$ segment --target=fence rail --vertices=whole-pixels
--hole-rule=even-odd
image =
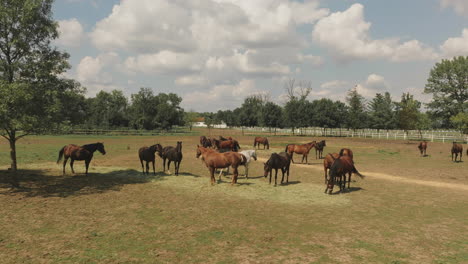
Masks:
[[[460,142],[468,142],[468,136],[457,131],[449,130],[425,130],[421,131],[415,130],[411,130],[406,132],[402,130],[386,130],[366,129],[350,130],[346,129],[316,128],[304,128],[292,130],[292,128],[276,129],[274,133],[272,129],[261,127],[234,127],[234,129],[241,130],[246,132],[263,133],[286,135],[301,135],[308,136],[331,137],[371,138],[393,140],[427,140],[433,142],[451,142],[455,141]]]

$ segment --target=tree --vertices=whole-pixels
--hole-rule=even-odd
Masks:
[[[366,108],[365,104],[364,97],[360,95],[357,91],[356,87],[349,91],[346,100],[349,106],[348,111],[348,127],[353,129],[353,130],[366,127]]]
[[[450,118],[452,119],[450,119],[454,127],[458,129],[461,133],[466,134],[468,134],[468,113],[461,112],[454,116]]]
[[[58,37],[57,24],[52,18],[52,0],[26,0],[8,1],[4,0],[0,5],[0,121],[1,135],[9,141],[10,147],[11,167],[12,171],[17,171],[16,148],[17,140],[27,135],[47,130],[53,128],[55,124],[61,120],[62,110],[68,106],[66,102],[61,101],[67,93],[82,93],[83,89],[72,82],[65,80],[59,76],[69,68],[68,59],[69,55],[51,46],[51,41]]]
[[[401,100],[397,105],[397,117],[398,127],[403,130],[404,130],[407,134],[408,130],[412,130],[417,129],[418,123],[420,116],[419,107],[420,109],[421,104],[419,101],[415,100],[411,94],[407,93],[403,93]]]
[[[267,102],[262,109],[260,117],[260,123],[262,126],[269,127],[271,132],[271,128],[275,128],[275,134],[276,132],[276,128],[281,127],[282,127],[283,119],[282,121],[283,112],[281,107],[272,102]]]
[[[468,57],[459,56],[449,60],[445,59],[435,65],[431,71],[424,91],[426,93],[433,93],[433,100],[427,105],[433,117],[439,119],[444,127],[451,127],[453,123],[449,119],[461,112],[467,112],[468,106]]]
[[[156,114],[153,119],[155,126],[167,130],[173,126],[182,125],[183,121],[184,112],[180,105],[182,98],[177,95],[173,93],[166,94],[164,93],[159,93],[154,99],[156,107]]]
[[[284,83],[284,89],[286,92],[288,97],[288,101],[285,105],[283,114],[286,125],[292,128],[293,134],[295,129],[296,128],[300,128],[308,126],[310,122],[310,118],[307,113],[310,108],[310,103],[307,99],[312,90],[311,82],[307,81],[300,81],[296,82],[296,80],[291,78]]]
[[[88,98],[88,109],[89,113],[88,124],[92,127],[104,128],[127,127],[129,123],[128,116],[128,99],[124,96],[122,91],[114,90],[109,93],[104,91],[100,91],[95,98]]]
[[[239,119],[241,126],[252,127],[257,126],[261,123],[259,121],[262,108],[264,103],[260,97],[254,95],[246,98],[245,99],[241,107],[240,106],[241,111],[240,114]]]
[[[386,129],[386,130],[395,128],[395,115],[394,109],[395,107],[390,95],[387,91],[384,95],[377,93],[373,100],[369,104],[369,120],[370,118],[369,124],[371,128],[378,129]]]
[[[199,115],[198,113],[193,111],[189,111],[184,113],[184,123],[189,126],[190,131],[192,131],[192,128],[193,126],[197,121],[199,117]]]

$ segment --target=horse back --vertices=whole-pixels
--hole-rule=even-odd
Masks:
[[[93,154],[93,153],[83,148],[79,147],[77,148],[73,148],[75,149],[71,150],[71,155],[72,159],[77,160],[84,160],[92,158]]]
[[[463,146],[460,144],[454,143],[452,147],[452,153],[461,153],[463,150]]]

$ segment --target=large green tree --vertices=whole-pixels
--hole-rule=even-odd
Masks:
[[[349,106],[348,111],[348,118],[347,123],[348,127],[354,129],[358,129],[366,127],[367,123],[367,117],[365,101],[363,96],[359,94],[356,87],[349,91],[347,95],[346,100]]]
[[[93,98],[88,98],[88,118],[87,122],[89,126],[93,127],[104,128],[108,128],[127,127],[129,123],[128,116],[127,112],[129,107],[127,98],[124,96],[122,91],[114,90],[109,93],[105,91],[101,91]]]
[[[431,115],[439,120],[444,127],[451,127],[452,125],[450,118],[461,112],[468,112],[468,56],[460,56],[452,59],[445,59],[440,62],[436,63],[430,73],[424,92],[427,93],[433,94],[433,100],[427,105]]]
[[[406,132],[410,130],[418,129],[418,124],[420,120],[421,114],[419,110],[421,106],[420,102],[414,99],[413,95],[407,93],[403,93],[401,100],[397,105],[397,111],[396,113],[397,117],[398,127]]]
[[[241,109],[239,119],[241,126],[251,127],[260,125],[260,117],[262,109],[264,102],[261,97],[253,95],[252,96],[248,96],[244,101],[240,108]]]
[[[369,103],[369,124],[371,128],[378,129],[386,129],[386,130],[395,128],[396,124],[395,115],[395,105],[393,102],[389,93],[386,91],[384,95],[377,93],[375,97]]]
[[[271,128],[275,128],[275,132],[276,132],[276,128],[279,128],[283,126],[283,121],[282,119],[283,115],[283,111],[281,107],[272,102],[267,102],[263,107],[261,112],[260,119],[260,124],[271,129]]]
[[[52,0],[1,0],[0,5],[0,122],[1,135],[8,140],[10,145],[11,167],[13,171],[17,171],[16,150],[16,144],[17,140],[29,134],[35,133],[55,127],[56,122],[61,122],[63,115],[63,110],[68,107],[67,102],[62,101],[68,95],[81,92],[81,87],[73,82],[62,79],[59,75],[69,68],[67,60],[69,55],[56,49],[50,42],[58,37],[57,24],[52,17]]]

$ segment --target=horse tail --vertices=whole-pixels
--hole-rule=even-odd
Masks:
[[[352,172],[356,174],[361,178],[363,178],[361,179],[365,178],[365,176],[359,173],[357,169],[356,169],[354,165],[353,166],[353,171]]]
[[[57,159],[57,164],[60,162],[63,156],[64,152],[65,146],[59,151],[58,161]]]
[[[288,152],[288,146],[289,148],[290,144],[288,144],[285,149],[285,152],[289,153]]]

